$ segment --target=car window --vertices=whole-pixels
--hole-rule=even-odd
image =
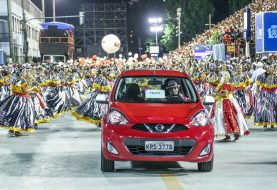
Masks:
[[[174,77],[153,77],[151,76],[143,77],[125,77],[121,78],[116,88],[115,100],[120,102],[139,103],[167,103],[174,104],[193,103],[198,101],[197,95],[194,89],[192,84],[188,78]]]

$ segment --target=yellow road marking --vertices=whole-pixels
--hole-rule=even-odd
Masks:
[[[171,173],[164,173],[160,174],[160,175],[168,190],[182,190],[184,189],[181,184],[178,180],[176,176],[177,175],[175,175]]]

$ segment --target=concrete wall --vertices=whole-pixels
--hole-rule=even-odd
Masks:
[[[23,36],[21,22],[22,24],[22,9],[21,0],[11,0],[12,23],[13,39],[14,54],[18,57],[18,61],[21,62],[23,59]],[[40,29],[40,25],[41,21],[36,19],[27,22],[26,29],[27,27],[28,41],[28,57],[40,57],[38,38],[38,34]],[[25,10],[26,20],[37,17],[42,17],[42,12],[29,0],[24,0],[24,6]],[[0,0],[0,16],[7,16],[7,0]],[[5,53],[9,55],[10,55],[9,47],[9,43],[5,42],[0,42],[0,49],[4,49]]]
[[[7,4],[7,0],[0,0],[0,31],[1,35],[0,42],[0,49],[2,49],[6,52],[5,53],[9,55],[10,54],[9,43],[7,42],[7,38],[8,34],[3,34],[7,32],[8,32],[8,19],[7,14],[8,16]],[[5,39],[5,40],[2,39],[6,38]]]
[[[7,9],[7,0],[0,0],[0,8],[1,6],[0,12],[0,16],[6,16],[8,12]]]

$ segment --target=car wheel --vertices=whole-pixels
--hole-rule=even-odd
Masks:
[[[214,156],[210,161],[206,162],[204,162],[198,163],[198,171],[203,172],[211,172],[213,169]]]
[[[104,172],[114,172],[114,161],[110,160],[108,160],[104,157],[103,152],[101,147],[101,170]]]

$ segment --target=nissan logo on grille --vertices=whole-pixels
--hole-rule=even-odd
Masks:
[[[163,132],[165,127],[163,126],[165,125],[159,124],[158,123],[155,127],[156,131],[161,132]]]

